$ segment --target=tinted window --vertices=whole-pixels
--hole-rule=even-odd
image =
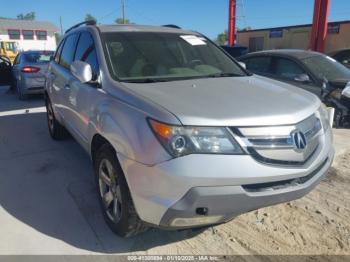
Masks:
[[[47,32],[45,31],[36,31],[36,36],[37,40],[47,40]]]
[[[10,39],[14,39],[19,40],[20,38],[20,30],[8,30],[8,34]]]
[[[288,78],[289,79],[293,79],[297,76],[303,74],[305,74],[305,72],[298,64],[293,61],[289,59],[281,58],[276,58],[275,70],[275,74],[280,77]]]
[[[271,57],[253,57],[255,58],[250,58],[244,61],[246,64],[248,70],[255,73],[270,73],[271,59],[272,61]]]
[[[95,47],[92,37],[90,34],[91,33],[83,32],[80,36],[78,43],[74,61],[79,60],[79,61],[83,61],[91,65],[91,67],[95,78],[98,74],[99,68],[97,58]]]
[[[50,62],[51,58],[53,54],[53,52],[33,52],[31,53],[27,53],[23,54],[23,56],[24,60],[28,63],[46,63]]]
[[[337,80],[340,79],[350,79],[350,70],[346,67],[341,64],[334,59],[330,57],[323,55],[316,55],[304,59],[302,60],[304,64],[308,67],[310,71],[320,79],[326,78],[327,79],[331,81]]]
[[[33,40],[34,38],[34,32],[31,30],[23,30],[22,32],[23,36],[23,39],[26,40]]]
[[[77,35],[75,34],[68,36],[65,41],[61,55],[59,63],[64,67],[68,69],[69,69],[71,63],[72,63],[74,56],[76,45],[76,41]]]
[[[60,57],[61,52],[64,44],[64,40],[62,40],[57,50],[56,51],[54,59],[56,63],[59,63]]]

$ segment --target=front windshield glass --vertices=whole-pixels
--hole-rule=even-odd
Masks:
[[[197,35],[189,35],[173,33],[168,33],[118,32],[116,33],[105,33],[104,37],[111,74],[117,79],[121,81],[134,82],[161,81],[168,81],[185,79],[212,77],[246,76],[245,72],[223,52],[209,41]]]
[[[340,79],[350,79],[350,70],[332,58],[327,56],[321,55],[318,55],[314,56],[303,59],[303,61],[311,71],[316,76],[321,79],[325,78],[330,81],[332,81]]]
[[[15,42],[7,42],[5,45],[7,50],[9,51],[16,52],[17,50]]]

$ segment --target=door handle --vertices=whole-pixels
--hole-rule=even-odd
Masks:
[[[69,90],[70,89],[70,85],[69,84],[65,84],[64,87],[64,89]]]

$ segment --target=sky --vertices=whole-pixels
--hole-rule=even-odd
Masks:
[[[156,25],[175,24],[183,28],[198,31],[214,39],[221,32],[227,29],[228,19],[228,0],[125,0],[126,6],[126,16],[131,22],[139,24]],[[87,13],[91,14],[101,23],[113,23],[116,17],[121,17],[121,0],[30,0],[0,0],[0,16],[14,18],[20,13],[35,12],[37,20],[51,21],[59,28],[59,17],[62,16],[63,26],[64,30],[77,23],[83,21]],[[237,9],[237,26],[241,28],[249,26],[255,29],[261,28],[303,24],[307,24],[312,22],[313,9],[314,0],[237,0],[238,4]],[[350,0],[331,0],[330,21],[346,20],[350,20]]]

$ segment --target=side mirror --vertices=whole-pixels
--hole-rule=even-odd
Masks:
[[[294,78],[295,81],[303,83],[309,83],[311,81],[308,75],[306,74],[301,74],[295,77]]]
[[[72,74],[82,83],[86,83],[91,81],[93,77],[92,72],[91,66],[87,63],[82,61],[75,61],[71,64],[70,69]]]
[[[246,64],[243,62],[238,62],[240,66],[244,68],[245,70],[246,68]]]

